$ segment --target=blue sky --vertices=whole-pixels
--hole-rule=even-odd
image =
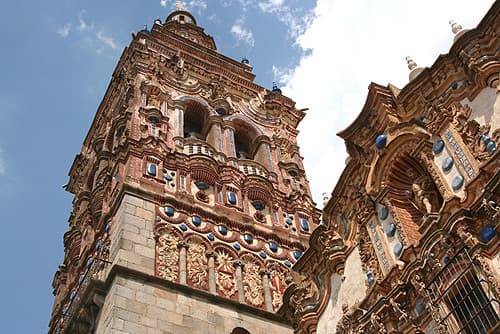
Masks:
[[[130,33],[151,24],[158,17],[163,20],[173,8],[173,1],[150,0],[146,1],[94,1],[55,0],[42,2],[9,1],[1,4],[0,23],[3,33],[3,45],[0,57],[2,68],[0,83],[0,218],[1,226],[0,253],[3,271],[0,276],[2,331],[8,333],[46,333],[52,304],[51,278],[63,258],[63,238],[71,208],[72,196],[60,187],[68,181],[67,173],[75,156],[78,152],[122,50],[131,41]],[[349,124],[363,105],[370,80],[385,84],[391,82],[402,88],[407,82],[408,72],[403,58],[410,54],[420,66],[430,66],[439,54],[449,51],[453,37],[447,21],[454,19],[467,28],[474,27],[493,2],[489,0],[422,1],[418,2],[389,0],[377,1],[361,0],[219,0],[191,0],[185,5],[196,17],[199,25],[215,38],[219,52],[236,59],[249,58],[260,85],[270,88],[273,81],[279,81],[285,94],[296,100],[299,108],[309,107],[310,111],[301,125],[299,139],[315,200],[320,202],[322,191],[330,192],[343,167],[344,146],[333,134]]]

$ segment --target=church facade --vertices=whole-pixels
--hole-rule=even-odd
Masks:
[[[323,211],[322,223],[311,236],[309,249],[294,267],[298,277],[285,294],[285,306],[279,312],[294,324],[295,333],[437,333],[441,334],[470,333],[498,333],[500,329],[500,265],[498,231],[500,220],[500,162],[498,148],[500,141],[499,50],[500,4],[496,1],[476,29],[465,30],[453,21],[454,42],[448,54],[441,55],[430,68],[420,68],[409,58],[410,81],[403,89],[371,83],[363,110],[349,127],[338,134],[344,140],[349,156],[346,166]]]
[[[67,190],[74,194],[73,206],[64,240],[65,257],[53,279],[55,299],[48,333],[229,333],[233,334],[292,333],[493,333],[499,329],[500,257],[497,231],[500,220],[500,161],[497,147],[500,143],[499,53],[499,3],[495,3],[476,29],[468,31],[454,23],[455,41],[448,54],[440,56],[430,68],[420,68],[410,59],[410,81],[403,89],[371,83],[365,105],[356,120],[338,135],[344,138],[349,156],[346,167],[322,212],[317,209],[312,199],[297,142],[297,126],[306,114],[275,86],[271,91],[253,83],[254,75],[248,60],[235,61],[218,53],[213,38],[197,25],[195,17],[180,5],[164,22],[157,19],[151,29],[138,32],[123,52],[82,147],[70,170]]]

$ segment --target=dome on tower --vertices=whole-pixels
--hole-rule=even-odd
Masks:
[[[177,0],[176,4],[177,10],[173,12],[166,18],[166,22],[172,22],[174,21],[183,24],[187,24],[185,23],[197,25],[196,20],[194,16],[186,9],[184,3]]]

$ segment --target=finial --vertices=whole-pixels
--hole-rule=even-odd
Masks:
[[[273,82],[272,89],[272,91],[280,94],[282,93],[281,89],[279,88],[276,82]]]
[[[182,11],[186,11],[186,9],[185,4],[181,1],[176,1],[175,5],[177,9],[177,10]]]
[[[161,26],[162,23],[160,18],[158,18],[153,22],[156,24],[160,24]]]
[[[249,65],[249,61],[248,58],[244,57],[243,57],[241,61],[241,63],[248,65]]]
[[[455,35],[463,29],[463,27],[459,24],[452,20],[450,20],[449,23],[452,29],[452,31]]]
[[[408,56],[404,59],[406,59],[408,66],[409,70],[412,70],[416,68],[417,66],[417,65],[413,59],[410,57]]]

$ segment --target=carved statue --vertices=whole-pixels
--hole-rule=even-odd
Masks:
[[[379,329],[379,333],[386,334],[387,332],[387,331],[379,316],[374,312],[370,315],[370,321],[372,325],[375,330]]]
[[[466,225],[461,225],[457,230],[457,234],[462,240],[465,245],[469,247],[473,247],[478,244],[478,239],[471,234],[467,229]]]
[[[398,320],[406,322],[409,318],[409,316],[407,312],[403,310],[400,304],[396,302],[392,297],[391,299],[390,297],[389,302],[393,309],[398,315]]]

